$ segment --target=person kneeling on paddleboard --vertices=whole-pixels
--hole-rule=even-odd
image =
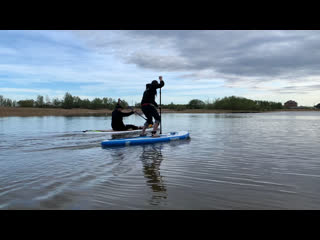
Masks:
[[[111,125],[113,130],[118,131],[125,131],[130,129],[133,130],[141,129],[141,127],[138,127],[134,125],[129,124],[125,125],[123,122],[123,117],[126,117],[131,115],[134,114],[134,111],[128,112],[129,113],[122,112],[123,109],[121,105],[120,104],[121,100],[119,98],[116,106],[114,111],[112,113],[112,120]]]
[[[158,104],[155,101],[155,97],[157,94],[157,90],[155,89],[161,88],[164,86],[164,82],[162,78],[162,76],[159,77],[160,82],[159,84],[157,80],[153,80],[150,84],[146,84],[146,89],[144,92],[143,97],[141,103],[141,109],[147,119],[146,123],[145,123],[141,133],[140,136],[146,136],[145,131],[147,127],[151,124],[153,124],[153,118],[155,119],[155,123],[153,127],[152,136],[158,136],[156,133],[161,120],[160,116],[156,108],[158,108]]]

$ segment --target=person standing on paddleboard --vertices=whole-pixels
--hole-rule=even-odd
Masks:
[[[164,86],[164,82],[162,78],[162,76],[159,76],[160,83],[159,84],[157,80],[153,80],[150,84],[146,84],[146,89],[144,92],[143,97],[141,103],[141,109],[147,119],[146,123],[145,123],[141,133],[140,136],[146,136],[145,129],[151,124],[153,124],[153,118],[155,119],[155,123],[153,127],[152,136],[158,136],[156,133],[158,129],[159,123],[160,125],[161,120],[160,116],[156,108],[158,108],[158,104],[155,101],[155,97],[157,94],[157,90],[155,89],[161,88]]]
[[[121,102],[120,97],[116,106],[115,109],[112,113],[112,120],[111,125],[113,130],[118,131],[125,131],[130,129],[133,130],[141,129],[141,127],[138,127],[134,125],[129,124],[125,125],[123,122],[123,117],[126,117],[131,115],[134,114],[134,111],[128,112],[129,113],[122,112],[123,109],[119,102]]]

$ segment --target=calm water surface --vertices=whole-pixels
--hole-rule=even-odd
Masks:
[[[109,129],[111,120],[109,116],[99,117],[14,117],[0,118],[0,209],[226,209],[320,209],[320,112],[280,112],[276,113],[242,114],[163,114],[163,132],[186,130],[190,132],[191,139],[177,142],[150,145],[122,147],[106,149],[101,147],[100,142],[109,136],[83,134],[81,130],[92,129]],[[125,123],[143,125],[143,120],[138,116],[131,116],[125,119]]]

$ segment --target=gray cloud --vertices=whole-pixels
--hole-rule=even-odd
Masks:
[[[301,86],[288,86],[280,88],[276,90],[278,93],[285,94],[306,94],[311,92],[318,91],[320,90],[320,84],[313,84],[315,85]]]
[[[143,41],[149,40],[153,48],[157,48],[162,42],[166,42],[169,47],[168,51],[174,51],[176,59],[166,64],[160,59],[166,57],[151,51],[140,55],[138,51],[131,49],[131,53],[126,59],[128,63],[133,63],[140,67],[156,70],[181,71],[194,71],[215,70],[215,75],[211,77],[217,76],[216,74],[231,75],[246,77],[267,77],[271,78],[282,77],[289,77],[293,78],[320,74],[320,31],[294,31],[290,30],[282,31],[244,31],[240,30],[236,31],[170,31],[126,31],[125,33],[128,37],[136,40],[143,39]]]
[[[125,63],[133,64],[143,69],[158,71],[167,71],[180,73],[182,77],[194,80],[207,79],[224,79],[231,83],[264,82],[278,80],[285,80],[290,82],[315,81],[315,77],[320,76],[320,31],[266,30],[227,30],[223,31],[217,30],[132,30],[128,31],[87,31],[74,32],[84,39],[91,46],[102,52],[112,53]]]
[[[249,87],[251,88],[251,89],[259,91],[263,91],[267,90],[271,92],[273,92],[277,94],[290,94],[288,95],[297,94],[308,94],[320,91],[320,84],[310,84],[312,85],[296,86],[292,86],[274,87],[263,87],[258,85]]]

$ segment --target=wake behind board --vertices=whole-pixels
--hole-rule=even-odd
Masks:
[[[142,132],[142,129],[139,129],[135,130],[120,131],[108,130],[87,130],[83,131],[83,133],[90,134],[113,134],[117,135],[121,134],[136,133],[138,134]],[[146,132],[151,132],[152,130],[152,128],[148,128],[147,130],[146,128]]]
[[[103,147],[120,146],[138,145],[143,144],[150,144],[162,142],[166,142],[178,140],[181,140],[189,138],[189,132],[185,131],[180,131],[176,132],[171,132],[167,134],[162,134],[158,137],[145,136],[143,137],[124,138],[120,139],[113,139],[102,141],[101,144]]]

